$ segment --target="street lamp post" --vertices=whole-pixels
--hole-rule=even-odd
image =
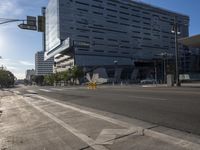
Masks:
[[[158,61],[154,60],[154,78],[156,82],[157,85],[157,62]]]
[[[44,26],[44,30],[42,34],[42,38],[43,44],[42,42],[43,46],[43,50],[45,53],[46,49],[46,44],[45,46],[46,39],[46,37],[45,34],[46,36],[45,25]],[[46,8],[44,7],[42,7],[42,10],[41,10],[44,21],[44,24],[45,24],[46,19],[44,19],[46,14],[45,10],[46,12]]]
[[[116,60],[114,60],[115,70],[115,82],[117,82],[117,69],[118,61]]]
[[[179,49],[178,44],[178,36],[180,33],[178,26],[177,19],[177,18],[175,15],[174,21],[173,28],[171,32],[175,34],[175,61],[176,75],[176,86],[180,86],[179,75],[179,69],[178,60],[179,56],[178,49]]]

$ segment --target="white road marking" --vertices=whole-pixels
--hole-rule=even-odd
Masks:
[[[143,85],[141,86],[145,88],[146,86],[146,88],[151,87],[167,87],[167,85],[159,85],[153,84],[155,85]]]
[[[55,101],[57,100],[51,100],[41,96],[37,95],[31,95],[34,97],[45,100],[46,101],[59,105],[66,108],[74,110],[79,112],[90,116],[94,118],[96,118],[107,121],[108,122],[118,125],[122,127],[124,127],[130,129],[130,128],[133,129],[133,128],[137,129],[139,127],[135,126],[134,126],[130,124],[116,119],[108,117],[98,114],[94,113],[95,112],[91,112],[84,110],[80,109],[76,107],[75,107],[65,104],[58,102]]]
[[[109,145],[113,144],[117,136],[118,135],[119,135],[123,136],[132,134],[137,132],[136,130],[128,129],[103,129],[97,138],[95,142],[96,144],[103,145]]]
[[[63,91],[63,89],[53,88],[50,89],[52,90],[59,91]]]
[[[38,89],[41,91],[48,92],[52,92],[50,90],[44,89]]]
[[[28,90],[26,91],[33,94],[38,93],[33,90]]]
[[[68,130],[75,135],[84,141],[89,145],[96,150],[108,150],[104,147],[99,147],[97,146],[102,146],[104,141],[105,144],[110,144],[111,142],[109,141],[115,142],[113,141],[116,136],[117,135],[122,133],[126,135],[129,133],[131,134],[136,132],[140,134],[140,135],[149,136],[159,140],[185,148],[192,150],[195,150],[200,149],[200,144],[195,143],[171,136],[154,131],[147,129],[146,129],[139,127],[134,126],[126,122],[121,121],[113,118],[111,118],[98,114],[84,110],[65,104],[60,103],[46,98],[38,95],[32,95],[33,97],[45,100],[46,101],[54,103],[63,107],[71,109],[88,115],[95,118],[98,118],[117,125],[123,127],[128,128],[124,130],[122,129],[105,129],[101,132],[96,141],[92,140],[88,136],[81,133],[72,127],[66,124],[61,120],[60,120],[51,114],[32,104],[31,105],[42,112],[44,112],[47,116],[52,117],[52,119]],[[101,142],[102,145],[94,145],[97,144]],[[27,103],[31,103],[27,101],[26,99]],[[126,134],[124,133],[122,132],[126,132]]]
[[[154,100],[167,101],[169,99],[156,98],[152,97],[148,97],[134,96],[129,96],[129,97],[141,99],[145,99]]]
[[[74,128],[67,124],[63,121],[59,119],[53,115],[45,111],[39,107],[33,104],[27,100],[28,99],[32,99],[31,98],[27,98],[26,100],[25,101],[39,111],[43,114],[51,119],[67,130],[72,133],[72,134],[76,136],[86,143],[95,150],[108,150],[107,148],[101,145],[96,145],[94,140],[90,138],[86,135],[82,133]]]
[[[13,91],[13,93],[17,94],[21,94],[21,92],[17,91]]]

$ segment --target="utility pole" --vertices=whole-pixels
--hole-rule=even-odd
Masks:
[[[155,59],[154,62],[154,78],[156,82],[157,85],[157,63]]]
[[[42,17],[43,21],[43,30],[42,35],[43,33],[42,37],[43,43],[43,52],[47,51],[46,50],[46,46],[45,44],[46,40],[46,36],[45,38],[46,31],[44,30],[46,30],[45,28],[45,24],[46,18],[45,20],[46,16],[45,18],[46,12],[46,8],[44,7],[42,7],[42,15],[43,19]]]
[[[179,66],[178,62],[179,54],[178,50],[179,50],[178,40],[178,36],[180,33],[178,26],[177,19],[176,15],[174,18],[174,22],[172,32],[173,33],[175,34],[175,66],[176,70],[175,68],[176,72],[175,70],[176,74],[176,86],[180,86],[179,75]]]

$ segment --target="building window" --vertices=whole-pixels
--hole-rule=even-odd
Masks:
[[[92,7],[100,9],[104,9],[102,6],[92,5]]]
[[[81,5],[89,6],[89,4],[87,3],[76,1],[74,2]]]

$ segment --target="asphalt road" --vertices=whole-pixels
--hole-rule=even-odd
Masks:
[[[132,86],[130,87],[116,87],[114,88],[110,87],[100,88],[96,90],[91,90],[79,88],[63,88],[41,87],[24,87],[13,89],[24,93],[28,93],[27,90],[33,90],[37,92],[37,94],[56,99],[92,108],[109,112],[129,117],[138,119],[159,125],[183,131],[191,133],[200,135],[200,88],[168,88],[164,87],[148,88],[144,88],[136,86]]]

